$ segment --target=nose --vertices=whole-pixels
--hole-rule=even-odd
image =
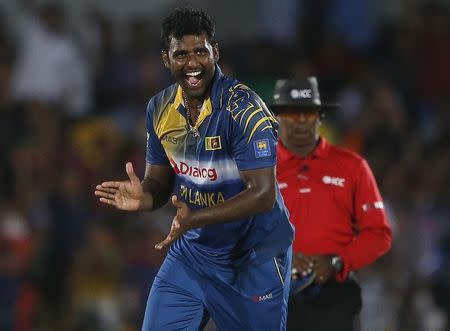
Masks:
[[[199,61],[194,53],[190,54],[188,56],[187,64],[188,68],[190,68],[194,69],[198,68]]]

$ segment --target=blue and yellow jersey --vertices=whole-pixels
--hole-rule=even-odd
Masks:
[[[276,166],[276,151],[278,123],[273,115],[256,93],[243,84],[222,74],[217,65],[209,99],[205,100],[195,128],[199,134],[194,134],[189,129],[186,118],[186,110],[183,105],[181,86],[174,84],[153,97],[147,106],[147,148],[146,161],[151,164],[170,164],[176,175],[174,193],[193,209],[203,208],[219,204],[243,191],[245,187],[238,171],[270,167]],[[213,263],[239,265],[269,258],[278,254],[292,244],[293,229],[288,219],[287,210],[277,187],[277,199],[274,207],[270,212],[257,214],[247,218],[228,223],[210,225],[188,231],[171,246],[171,254],[181,253],[196,256],[201,255]]]

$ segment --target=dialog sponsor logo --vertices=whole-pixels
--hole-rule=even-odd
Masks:
[[[198,167],[192,166],[184,162],[180,162],[178,165],[173,159],[170,159],[170,162],[176,174],[180,174],[196,178],[207,179],[211,181],[216,181],[217,179],[217,172],[215,168]]]

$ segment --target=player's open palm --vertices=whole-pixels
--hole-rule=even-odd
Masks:
[[[118,209],[130,211],[139,210],[144,201],[145,195],[140,180],[135,173],[131,162],[126,163],[126,170],[129,180],[123,181],[112,181],[104,182],[96,186],[95,195],[99,197],[100,202],[111,205]]]

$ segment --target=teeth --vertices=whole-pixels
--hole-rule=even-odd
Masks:
[[[201,71],[198,71],[194,72],[186,73],[186,75],[191,76],[196,76],[201,74]]]

